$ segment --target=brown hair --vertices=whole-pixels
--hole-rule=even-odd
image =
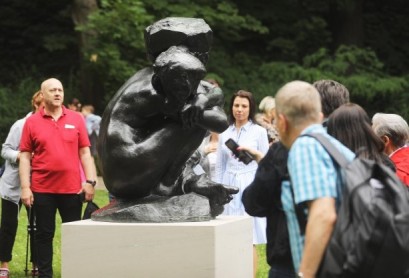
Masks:
[[[35,113],[38,108],[39,108],[43,101],[43,96],[41,92],[41,90],[40,90],[33,94],[31,102],[32,108],[32,112]]]
[[[371,121],[365,110],[359,105],[352,103],[341,105],[341,106],[331,113],[328,122],[328,133],[337,139],[355,153],[362,157],[374,160],[378,162],[382,163],[382,153],[384,149],[384,142],[376,135],[371,126]]]
[[[256,109],[256,105],[254,97],[252,93],[244,90],[239,90],[238,92],[234,93],[231,99],[229,109],[230,114],[229,119],[230,124],[232,124],[236,121],[233,115],[233,108],[234,100],[238,97],[244,98],[248,99],[249,103],[249,109],[250,107],[249,115],[248,119],[252,121],[254,123],[256,123],[255,118]]]

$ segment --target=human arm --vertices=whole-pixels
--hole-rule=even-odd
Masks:
[[[89,147],[84,147],[79,149],[79,155],[82,167],[83,167],[86,179],[92,181],[96,181],[97,178],[95,165],[91,155]],[[94,196],[95,190],[93,185],[87,182],[86,182],[79,193],[84,192],[85,194],[85,199],[86,201],[90,201],[92,200]]]
[[[287,164],[288,150],[279,142],[272,145],[264,158],[260,161],[253,181],[243,192],[242,201],[246,211],[249,215],[260,217],[264,217],[269,215],[273,209],[281,210],[281,182],[287,178],[287,169],[286,162]]]
[[[24,205],[28,207],[31,207],[34,201],[34,198],[30,187],[31,187],[30,175],[31,173],[31,160],[32,154],[29,152],[21,152],[20,155],[19,167],[19,171],[21,186],[21,199]]]
[[[13,164],[17,164],[19,161],[20,151],[18,150],[21,136],[21,131],[23,126],[23,122],[20,120],[13,124],[3,145],[2,144],[1,156],[6,160]]]
[[[308,202],[308,219],[306,228],[304,249],[299,271],[302,273],[304,278],[315,277],[323,257],[326,248],[329,242],[336,220],[335,198],[330,197],[324,197]]]

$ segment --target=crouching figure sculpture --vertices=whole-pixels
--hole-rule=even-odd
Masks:
[[[202,80],[207,72],[204,65],[207,61],[212,37],[212,30],[202,19],[184,18],[164,18],[145,29],[145,40],[149,56],[154,66],[139,71],[122,86],[107,106],[102,118],[98,143],[98,151],[106,187],[115,197],[115,201],[94,213],[92,219],[98,221],[131,222],[151,222],[202,221],[211,219],[223,212],[223,205],[231,200],[237,189],[210,181],[207,175],[197,171],[199,158],[197,150],[208,130],[221,133],[228,127],[227,118],[222,108],[224,100],[221,90]]]

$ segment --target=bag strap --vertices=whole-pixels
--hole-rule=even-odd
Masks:
[[[341,168],[345,168],[349,163],[349,162],[341,152],[331,143],[329,139],[324,136],[323,134],[317,133],[312,133],[308,134],[304,134],[300,136],[306,136],[314,138],[320,143],[333,159]]]

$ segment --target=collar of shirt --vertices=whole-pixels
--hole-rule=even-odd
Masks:
[[[42,117],[52,117],[50,116],[49,115],[45,113],[45,107],[43,107],[39,112]],[[63,105],[62,106],[62,112],[61,116],[66,115],[67,108]]]
[[[326,133],[326,131],[322,124],[314,124],[309,126],[302,131],[300,135],[314,133]]]
[[[248,130],[253,123],[250,119],[246,124],[241,127],[241,129],[245,130],[243,131],[248,131]],[[236,124],[232,124],[230,128],[233,131],[237,130],[236,126],[234,125]]]

